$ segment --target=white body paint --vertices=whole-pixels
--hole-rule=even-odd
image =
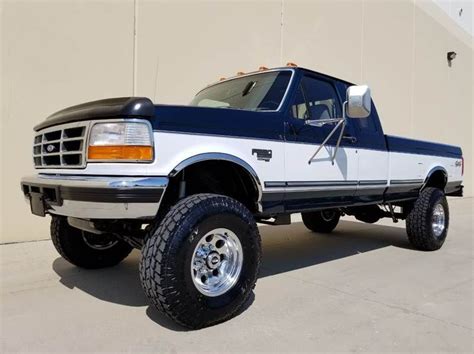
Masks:
[[[462,181],[461,167],[454,164],[460,159],[434,156],[342,147],[338,152],[333,166],[330,159],[333,147],[323,148],[309,165],[308,160],[319,146],[311,144],[277,141],[184,133],[166,132],[154,132],[155,154],[154,163],[88,163],[84,169],[40,169],[40,173],[71,175],[153,176],[168,176],[179,163],[196,155],[210,153],[222,153],[237,157],[250,165],[258,175],[264,191],[267,189],[263,183],[273,181],[357,181],[386,180],[388,186],[391,180],[424,180],[433,168],[442,167],[448,172],[448,182]],[[252,149],[272,149],[272,157],[270,161],[262,161],[252,154]]]

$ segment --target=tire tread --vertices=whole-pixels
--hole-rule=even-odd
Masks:
[[[449,222],[449,211],[447,202],[443,192],[439,188],[428,187],[422,191],[418,199],[416,200],[412,209],[408,215],[406,221],[406,230],[408,238],[411,244],[417,249],[425,251],[433,251],[439,249],[443,244],[447,233]],[[446,225],[443,238],[437,239],[432,233],[430,225],[430,220],[433,207],[440,202],[443,206],[445,211]]]
[[[258,237],[254,246],[258,254],[257,271],[261,262],[261,251],[260,238],[256,224],[251,213],[240,203],[228,197],[212,194],[196,194],[179,201],[160,222],[152,226],[142,249],[142,259],[140,263],[140,277],[145,293],[159,311],[163,313],[182,326],[195,329],[222,322],[234,316],[239,311],[241,306],[235,307],[233,311],[214,321],[200,321],[201,316],[207,309],[203,306],[197,306],[185,302],[183,294],[173,284],[174,279],[170,279],[170,270],[166,265],[166,261],[172,251],[171,239],[180,228],[191,210],[198,209],[203,212],[208,204],[223,204],[244,216],[248,220],[252,230]],[[249,291],[241,304],[242,306],[250,295]],[[256,278],[249,281],[254,285]]]
[[[133,248],[123,241],[119,240],[117,244],[108,249],[102,250],[95,250],[87,246],[85,242],[74,238],[80,237],[79,233],[81,231],[69,225],[66,218],[58,216],[53,216],[50,226],[50,232],[52,243],[59,254],[68,262],[82,268],[91,269],[95,269],[114,266],[119,263],[129,255]]]

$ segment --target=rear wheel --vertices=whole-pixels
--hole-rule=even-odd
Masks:
[[[168,213],[160,223],[151,230],[144,244],[140,266],[141,282],[146,294],[158,310],[183,326],[194,329],[212,325],[226,320],[236,315],[248,299],[256,283],[261,259],[261,246],[259,233],[253,215],[239,202],[229,197],[211,194],[197,194],[179,201]]]
[[[52,216],[51,227],[51,237],[54,245],[59,254],[65,259],[71,263],[79,267],[93,269],[114,266],[126,258],[133,248],[123,241],[119,240],[112,234],[104,234],[96,235],[70,226],[65,217],[56,216]]]
[[[427,251],[433,251],[441,248],[444,243],[447,236],[449,221],[449,210],[447,201],[443,191],[437,188],[429,187],[422,191],[419,197],[414,204],[406,219],[406,229],[409,241],[417,249]]]
[[[335,209],[327,209],[318,211],[302,213],[302,219],[305,226],[309,229],[314,232],[323,233],[328,233],[332,232],[337,225],[339,221],[341,215],[339,210]]]

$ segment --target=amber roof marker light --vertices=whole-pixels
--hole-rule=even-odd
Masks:
[[[273,69],[264,65],[260,65],[262,66],[259,66],[257,71],[255,72],[261,71],[265,71]],[[237,77],[242,76],[253,73],[251,72],[247,73],[243,71],[238,71],[235,76]],[[293,62],[289,62],[285,65],[288,67],[297,67],[299,66],[295,63]],[[219,82],[227,80],[228,79],[230,79],[226,77],[220,77],[218,81]],[[209,86],[213,85],[211,84],[207,85]]]

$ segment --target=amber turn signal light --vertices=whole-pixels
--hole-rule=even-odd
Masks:
[[[153,158],[152,146],[121,145],[115,145],[103,146],[89,146],[88,151],[88,160],[134,160],[151,161]]]

